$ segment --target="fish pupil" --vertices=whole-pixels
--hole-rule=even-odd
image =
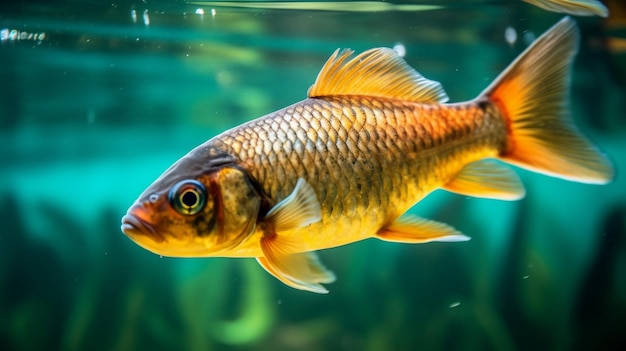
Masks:
[[[192,215],[201,211],[205,203],[205,188],[200,182],[193,180],[185,180],[178,183],[171,188],[169,195],[169,200],[172,207],[178,212],[185,215]]]
[[[196,191],[194,190],[188,190],[182,194],[181,199],[182,204],[186,207],[193,208],[199,201],[199,197]]]

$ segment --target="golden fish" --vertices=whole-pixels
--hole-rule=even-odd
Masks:
[[[581,16],[590,16],[595,15],[603,17],[607,17],[609,12],[606,6],[598,0],[522,0],[548,11]]]
[[[426,79],[410,67],[392,49],[380,48],[369,50],[350,60],[351,50],[336,51],[325,64],[305,100],[222,133],[192,150],[168,169],[139,197],[122,220],[122,231],[142,247],[160,255],[182,257],[254,257],[271,274],[291,287],[321,293],[328,291],[320,284],[334,282],[335,276],[321,265],[313,251],[338,246],[373,237],[392,242],[417,243],[433,241],[463,241],[469,238],[447,225],[404,213],[433,190],[443,189],[462,195],[515,201],[524,196],[524,188],[511,168],[490,159],[496,159],[541,173],[578,182],[602,184],[609,182],[613,173],[610,163],[571,124],[567,107],[569,75],[579,36],[574,20],[565,18],[538,39],[524,52],[476,99],[464,103],[446,104],[447,96],[439,83]]]

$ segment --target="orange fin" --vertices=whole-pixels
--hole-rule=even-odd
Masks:
[[[596,0],[522,0],[524,1],[544,9],[548,11],[581,16],[589,16],[596,15],[602,17],[608,17],[608,9],[600,2]]]
[[[265,220],[272,223],[273,232],[265,234],[261,241],[261,246],[264,257],[257,257],[258,263],[272,275],[287,285],[297,289],[310,291],[318,293],[325,293],[329,292],[319,283],[332,283],[336,277],[322,265],[314,252],[303,252],[305,249],[298,240],[294,238],[281,236],[280,232],[303,227],[321,220],[321,209],[314,189],[304,179],[300,178],[291,194],[277,204],[267,213]]]
[[[393,242],[406,243],[424,243],[436,241],[447,242],[467,241],[471,239],[446,224],[411,215],[403,215],[391,224],[383,228],[377,233],[376,237],[382,240]]]
[[[523,198],[525,194],[524,188],[518,176],[510,168],[495,161],[487,159],[471,163],[465,166],[455,178],[443,187],[445,190],[459,194],[474,197],[504,200],[517,200]]]
[[[285,284],[294,288],[319,293],[328,293],[328,290],[319,283],[331,283],[335,281],[335,275],[324,267],[319,260],[316,252],[298,252],[297,243],[291,240],[275,234],[273,237],[264,237],[261,241],[261,246],[265,257],[256,257],[259,264],[269,273]]]
[[[315,191],[306,180],[299,178],[295,187],[291,194],[273,207],[266,215],[264,219],[273,222],[273,229],[277,232],[303,227],[321,220],[321,209]]]
[[[447,102],[448,98],[440,83],[425,78],[411,67],[393,50],[389,48],[375,48],[364,52],[349,60],[353,52],[350,48],[342,51],[336,50],[322,68],[315,82],[308,91],[308,97],[312,98],[317,97],[347,95],[374,96],[430,104]]]
[[[569,93],[570,71],[574,55],[577,51],[579,35],[575,22],[567,16],[541,36],[512,63],[483,93],[479,99],[486,97],[498,107],[509,125],[508,147],[500,153],[500,158],[506,162],[540,173],[577,182],[597,184],[606,184],[613,178],[613,169],[607,158],[583,136],[577,130],[571,121],[569,114]]]

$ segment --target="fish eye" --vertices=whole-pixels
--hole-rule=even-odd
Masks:
[[[181,214],[188,215],[192,215],[201,211],[205,204],[206,192],[204,186],[199,182],[195,180],[185,180],[176,184],[170,189],[169,196],[169,202],[174,209]]]

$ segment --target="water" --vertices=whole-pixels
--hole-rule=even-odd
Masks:
[[[438,9],[413,8],[363,9],[368,11],[336,11],[311,8],[288,9],[227,7],[167,1],[109,1],[3,2],[0,6],[0,219],[0,350],[121,350],[146,349],[225,350],[525,350],[612,349],[623,338],[626,321],[626,185],[620,171],[626,167],[625,114],[626,55],[619,45],[626,33],[618,18],[577,18],[583,35],[573,78],[573,119],[611,157],[618,171],[616,180],[606,187],[577,184],[519,171],[529,193],[522,202],[504,202],[474,199],[437,192],[414,208],[418,214],[452,224],[474,239],[467,243],[440,243],[414,246],[368,241],[321,252],[322,259],[339,277],[325,296],[292,290],[274,279],[249,259],[165,259],[139,248],[119,231],[120,219],[137,195],[163,170],[191,148],[227,128],[303,99],[325,59],[339,46],[361,51],[376,46],[403,47],[408,62],[427,77],[441,82],[453,102],[475,97],[530,41],[562,17],[521,2],[429,1],[421,5],[439,5]],[[516,42],[507,42],[504,33],[515,34]]]

